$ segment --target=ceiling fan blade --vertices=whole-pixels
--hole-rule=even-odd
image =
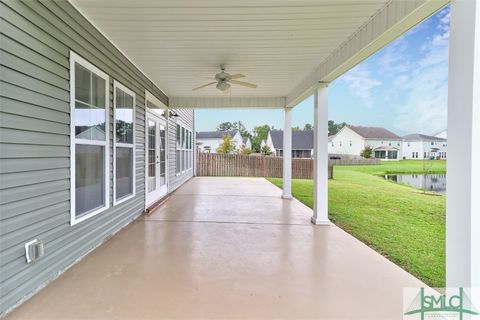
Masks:
[[[231,80],[231,83],[247,87],[253,88],[257,88],[257,85],[255,84],[250,83],[242,81],[235,80]]]
[[[245,77],[245,75],[241,74],[233,74],[235,75],[231,75],[230,78],[231,79],[236,79]]]
[[[212,85],[217,83],[217,81],[213,81],[215,82],[211,82],[207,84],[197,87],[192,89],[192,91],[195,91],[208,86]]]

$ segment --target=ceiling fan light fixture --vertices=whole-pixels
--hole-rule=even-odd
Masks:
[[[224,91],[228,90],[230,88],[230,84],[224,81],[221,81],[217,83],[216,88],[223,92]]]

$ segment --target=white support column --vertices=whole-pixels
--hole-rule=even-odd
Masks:
[[[314,91],[314,200],[313,198],[314,208],[313,216],[311,220],[313,224],[322,225],[327,225],[331,223],[328,217],[328,89],[326,84],[321,84],[321,86]]]
[[[283,140],[283,188],[282,199],[292,199],[291,190],[292,164],[292,135],[291,120],[292,108],[284,108],[284,117]]]
[[[480,289],[480,1],[451,1],[451,15],[449,69],[448,112],[447,188],[446,247],[446,282],[448,287],[471,287]],[[480,296],[476,295],[472,300],[476,308],[480,310]]]

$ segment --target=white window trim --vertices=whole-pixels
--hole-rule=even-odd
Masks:
[[[136,196],[136,96],[134,92],[126,87],[116,80],[114,80],[114,88],[113,97],[114,101],[113,108],[113,170],[113,205],[121,204],[123,202],[130,200]],[[116,94],[117,88],[130,95],[133,97],[133,144],[124,143],[120,143],[116,142]],[[116,197],[116,147],[122,147],[129,148],[133,149],[133,156],[132,171],[133,175],[132,188],[132,194],[123,197],[117,200]]]
[[[109,111],[110,107],[109,100],[109,76],[98,68],[72,51],[70,51],[70,224],[72,226],[98,214],[106,210],[110,207],[109,198]],[[105,80],[105,110],[106,114],[105,129],[105,141],[90,140],[84,139],[75,139],[75,63],[79,64],[101,78]],[[104,181],[105,193],[104,206],[94,210],[77,218],[75,212],[76,207],[75,190],[75,179],[76,175],[75,160],[75,148],[77,143],[79,144],[96,145],[104,146]]]
[[[193,140],[193,129],[188,126],[184,125],[183,121],[177,120],[176,124],[175,125],[175,151],[179,150],[182,151],[186,151],[190,152],[193,151],[193,144],[194,142],[192,140],[192,149],[188,149],[185,147],[181,147],[177,150],[176,133],[177,125],[180,125],[180,144],[182,140],[181,128],[185,128],[185,132],[189,131]],[[193,153],[190,160],[190,167],[183,169],[185,170],[181,170],[175,175],[178,176],[182,175],[191,170],[193,170]],[[182,167],[184,160],[184,156],[182,156],[182,152],[180,152],[181,156],[180,157],[180,169],[182,169]],[[190,158],[189,157],[187,153],[187,158]]]

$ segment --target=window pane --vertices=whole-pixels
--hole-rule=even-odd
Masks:
[[[133,135],[134,137],[133,128],[134,115],[133,108],[133,97],[129,95],[121,90],[117,88],[116,91],[115,120],[116,118],[116,141],[122,143],[126,143],[133,144]]]
[[[181,130],[181,145],[183,149],[185,146],[185,128],[182,127]]]
[[[106,86],[105,79],[98,77],[96,74],[92,73],[92,100],[91,104],[99,108],[105,108],[105,88]]]
[[[156,122],[149,120],[148,125],[148,182],[148,193],[156,189]]]
[[[82,145],[77,144],[75,147],[75,209],[76,218],[80,216],[105,205],[104,201],[105,197],[104,164],[104,146]]]
[[[92,140],[105,140],[105,124],[106,120],[105,99],[105,80],[92,73],[87,69],[76,63],[75,66],[75,100],[75,132],[76,138]]]
[[[90,106],[77,101],[75,108],[75,130],[76,138],[82,139],[95,140],[105,140],[105,109],[101,109],[93,108]]]
[[[133,194],[133,148],[116,147],[116,199],[119,199],[129,195]]]
[[[178,123],[176,126],[176,137],[177,147],[180,146],[181,136],[181,131],[180,126]]]
[[[180,150],[176,150],[176,173],[179,173],[181,171],[180,164],[181,160],[180,162],[181,151]]]
[[[185,152],[183,149],[181,152],[181,170],[184,171],[185,169]]]
[[[75,62],[75,99],[81,101],[85,103],[90,104],[90,91],[91,73],[89,70],[83,67],[79,64]]]

